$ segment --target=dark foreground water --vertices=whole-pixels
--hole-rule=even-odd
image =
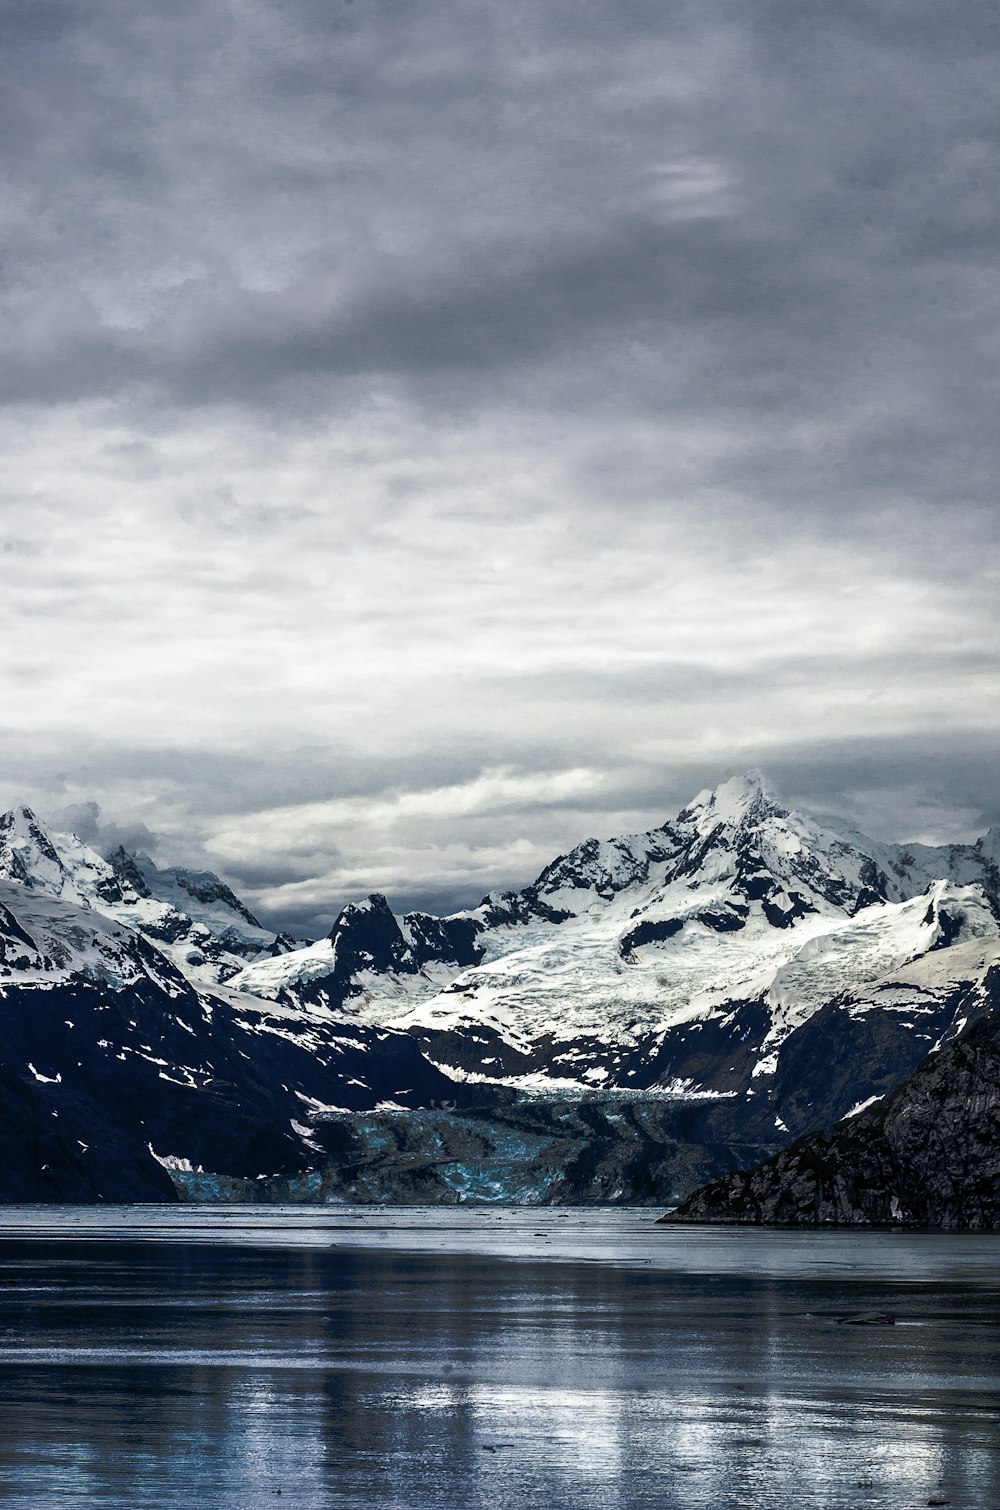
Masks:
[[[0,1212],[0,1501],[4,1506],[375,1507],[523,1510],[647,1507],[801,1507],[1000,1506],[1000,1237],[767,1232],[656,1228],[649,1212],[253,1208],[10,1209]],[[879,1330],[837,1325],[837,1317],[872,1308],[896,1313],[897,1325]]]

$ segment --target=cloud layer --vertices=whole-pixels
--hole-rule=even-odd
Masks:
[[[159,6],[41,2],[4,8],[5,356],[0,383],[4,796],[147,836],[161,860],[209,862],[249,890],[269,916],[315,932],[347,897],[380,885],[401,903],[453,904],[518,879],[583,833],[658,821],[707,781],[759,764],[793,797],[850,812],[900,836],[964,837],[998,815],[997,553],[1000,99],[995,6],[738,4],[408,5],[298,1]]]

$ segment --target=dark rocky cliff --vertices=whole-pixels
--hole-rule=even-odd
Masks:
[[[882,1103],[825,1131],[808,1135],[749,1171],[735,1172],[697,1191],[662,1221],[707,1223],[908,1225],[963,1229],[1000,1228],[1000,1011],[996,1007],[959,1038],[932,1055]],[[990,981],[993,1002],[1000,1000],[1000,972]]]

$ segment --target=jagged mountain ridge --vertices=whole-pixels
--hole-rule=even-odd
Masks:
[[[646,834],[585,843],[553,863],[523,892],[489,894],[477,908],[439,920],[415,913],[396,919],[380,895],[343,910],[326,940],[278,959],[255,962],[234,978],[233,986],[292,1005],[307,1003],[412,1032],[432,1059],[455,1073],[553,1089],[669,1087],[692,1094],[744,1093],[768,1084],[785,1041],[833,998],[863,991],[939,948],[974,939],[996,944],[999,884],[993,835],[975,845],[938,849],[885,845],[786,809],[754,775],[699,794],[675,819]],[[916,981],[879,998],[893,1001],[898,1021],[910,1021]]]
[[[228,886],[212,873],[175,869],[160,871],[147,856],[133,856],[120,847],[106,860],[73,834],[54,832],[28,807],[20,807],[0,815],[0,878],[86,909],[93,909],[138,931],[160,948],[187,977],[208,983],[225,980],[262,954],[280,953],[294,945],[294,940],[265,929]]]

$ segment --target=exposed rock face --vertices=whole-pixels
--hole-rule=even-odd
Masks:
[[[131,893],[140,898],[148,898],[152,896],[152,892],[144,875],[136,859],[120,844],[115,850],[107,855],[107,861],[119,883],[123,895]]]
[[[268,953],[273,960],[285,956],[275,972],[276,989],[262,993],[292,1008],[307,1005],[356,1013],[355,998],[367,998],[374,982],[391,982],[394,988],[410,986],[418,977],[426,984],[428,966],[444,966],[444,980],[463,967],[477,964],[483,954],[476,941],[482,925],[468,917],[438,918],[422,913],[411,913],[397,920],[383,894],[373,892],[361,902],[343,907],[326,938],[304,948],[272,948]],[[270,973],[266,967],[262,979]]]
[[[215,873],[190,871],[182,868],[173,868],[157,872],[168,884],[172,884],[192,898],[205,904],[221,903],[253,928],[262,927],[258,920],[227,885]]]
[[[334,963],[328,979],[330,985],[343,987],[347,996],[360,989],[355,979],[366,972],[416,974],[428,963],[445,962],[457,966],[473,965],[480,960],[482,952],[476,945],[476,936],[481,930],[473,919],[466,917],[438,918],[422,913],[408,913],[399,925],[384,895],[374,892],[362,902],[345,907],[336,920],[329,936],[333,949]]]
[[[910,1225],[963,1229],[1000,1228],[1000,1010],[994,1009],[956,1040],[930,1056],[885,1101],[822,1132],[807,1135],[753,1169],[730,1174],[696,1192],[663,1221],[724,1223]],[[1000,971],[992,971],[989,984],[994,1003],[1000,1003]]]

